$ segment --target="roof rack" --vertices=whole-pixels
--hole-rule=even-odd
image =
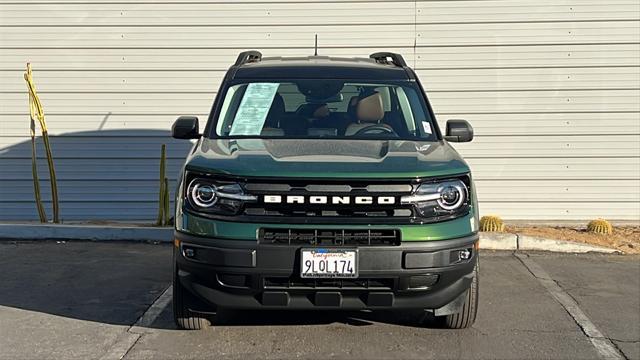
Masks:
[[[396,53],[388,52],[378,52],[370,55],[369,58],[374,59],[377,63],[387,65],[392,64],[399,67],[406,67],[407,65],[402,55]]]
[[[235,63],[234,66],[239,66],[248,63],[257,62],[261,61],[262,57],[262,55],[259,51],[253,50],[249,50],[251,51],[246,51],[242,52],[239,54]]]

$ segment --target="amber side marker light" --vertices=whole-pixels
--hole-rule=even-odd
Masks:
[[[174,246],[177,248],[181,247],[180,246],[181,241],[177,239],[174,239]]]

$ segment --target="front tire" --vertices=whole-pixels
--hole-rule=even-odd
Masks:
[[[452,329],[463,329],[471,327],[474,323],[477,315],[479,295],[479,287],[478,264],[476,263],[473,273],[474,276],[470,287],[467,292],[464,304],[460,312],[448,315],[442,317],[444,321],[445,328]]]
[[[204,315],[191,311],[189,305],[193,303],[194,299],[194,295],[184,288],[177,277],[177,271],[174,271],[173,282],[173,310],[174,320],[176,324],[180,329],[189,330],[201,330],[211,326],[211,322]]]

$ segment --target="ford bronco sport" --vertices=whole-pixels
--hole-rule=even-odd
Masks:
[[[418,77],[398,53],[376,53],[367,58],[338,58],[319,56],[296,58],[264,58],[255,50],[241,53],[222,81],[204,130],[200,132],[197,117],[180,117],[171,128],[174,139],[197,139],[183,167],[176,198],[173,287],[173,315],[179,328],[198,329],[211,325],[211,316],[218,307],[241,309],[302,309],[335,310],[419,309],[420,319],[426,318],[423,311],[449,328],[468,328],[475,320],[478,301],[478,204],[469,168],[448,142],[471,142],[474,131],[465,120],[449,120],[443,137]]]

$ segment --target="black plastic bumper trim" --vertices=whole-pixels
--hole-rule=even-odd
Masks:
[[[179,275],[178,280],[187,289],[207,301],[218,306],[243,309],[269,308],[280,309],[301,309],[438,308],[450,302],[470,286],[477,257],[477,252],[468,261],[452,263],[450,254],[459,249],[473,248],[478,239],[477,234],[455,239],[437,241],[403,242],[398,246],[359,246],[359,280],[377,283],[384,280],[389,288],[357,288],[350,286],[343,288],[344,284],[329,288],[327,284],[316,283],[309,285],[281,286],[276,289],[265,285],[265,279],[290,279],[294,285],[300,282],[300,249],[308,246],[275,246],[258,244],[256,240],[224,240],[201,237],[175,232],[176,239],[181,240],[181,247],[193,247],[195,251],[194,259],[185,257],[183,251],[175,250],[175,259]],[[413,284],[416,276],[420,279],[428,277],[434,279],[433,284]],[[219,273],[229,278],[235,286],[227,286],[225,282],[216,281]],[[238,276],[243,276],[242,286],[236,281]]]
[[[317,304],[313,301],[315,296],[310,298],[308,294],[292,292],[276,292],[266,291],[260,294],[246,294],[232,293],[218,289],[208,287],[195,281],[190,274],[180,273],[179,281],[190,291],[202,298],[220,307],[239,309],[257,309],[266,308],[282,310],[317,310],[334,309],[351,310],[374,309],[436,309],[444,306],[452,301],[469,288],[473,278],[472,273],[463,276],[444,288],[430,292],[413,293],[409,296],[391,293],[383,298],[375,298],[379,295],[373,295],[369,293],[364,296],[357,294],[340,292],[341,300],[339,306]]]
[[[195,254],[191,257],[186,257],[190,261],[202,263],[215,266],[244,267],[256,267],[256,249],[232,249],[211,247],[188,243],[181,243],[181,253],[184,257],[184,249],[193,249]]]

